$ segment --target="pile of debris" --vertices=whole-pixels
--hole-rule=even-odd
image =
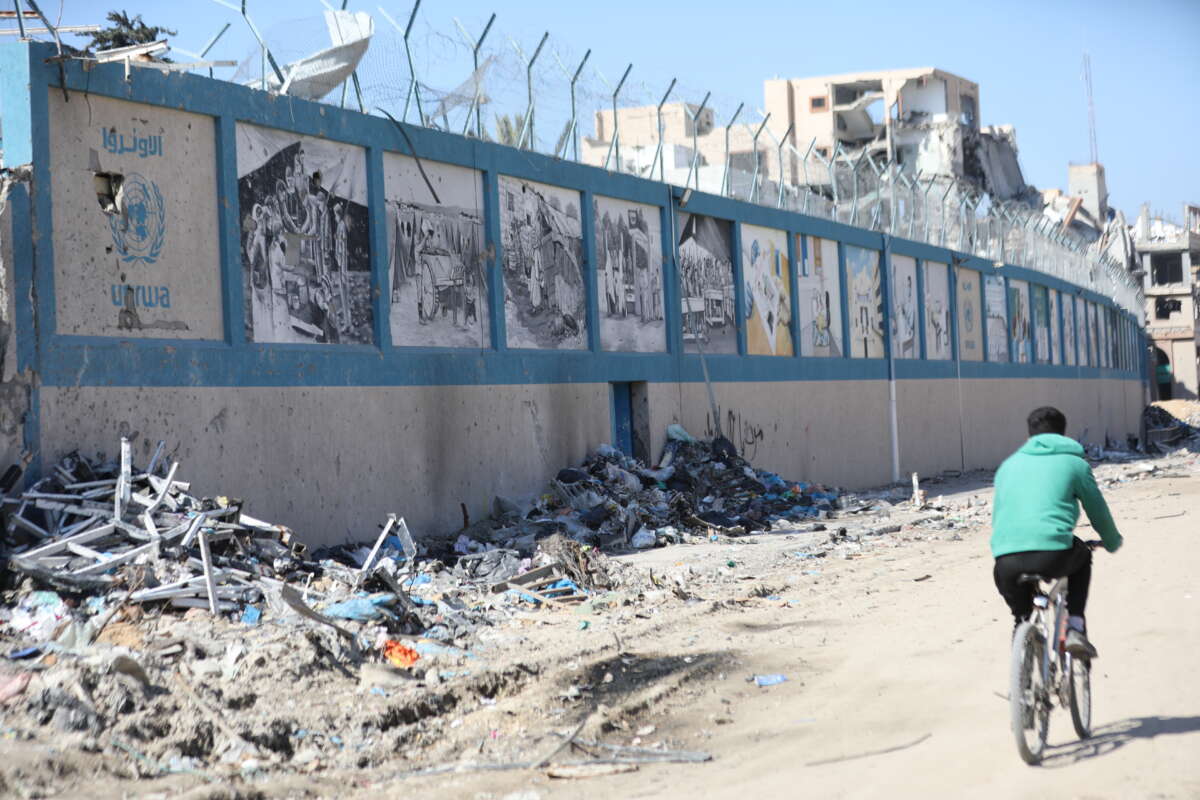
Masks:
[[[1165,453],[1178,448],[1200,449],[1200,409],[1184,420],[1177,417],[1158,405],[1149,405],[1144,409],[1143,416],[1147,439],[1146,448],[1151,453]]]
[[[70,454],[25,492],[13,492],[20,469],[0,477],[0,650],[0,699],[11,735],[26,738],[54,737],[57,745],[113,754],[136,776],[219,769],[234,773],[321,764],[349,768],[384,762],[418,735],[437,740],[437,714],[473,693],[490,698],[497,679],[480,658],[506,636],[504,630],[554,607],[584,613],[646,588],[640,570],[603,552],[687,541],[705,541],[766,530],[783,521],[809,521],[874,509],[872,502],[751,468],[725,439],[700,443],[675,425],[661,459],[653,469],[603,445],[578,468],[562,470],[544,493],[524,505],[496,497],[493,518],[466,528],[453,549],[414,539],[403,519],[391,514],[372,541],[308,550],[290,529],[250,516],[240,498],[198,496],[160,445],[144,469],[135,465],[127,439],[115,460]],[[367,703],[346,703],[355,692],[371,696]]]
[[[719,535],[738,536],[769,530],[777,523],[823,519],[845,505],[838,490],[802,482],[790,482],[769,471],[756,469],[739,456],[730,441],[720,436],[709,442],[699,442],[678,425],[668,427],[668,440],[658,464],[653,469],[607,445],[602,445],[577,468],[562,468],[543,493],[523,504],[499,496],[493,501],[492,517],[462,530],[454,549],[464,554],[506,549],[514,559],[535,549],[537,541],[552,534],[561,534],[582,544],[606,550],[640,549],[702,538],[708,541]]]

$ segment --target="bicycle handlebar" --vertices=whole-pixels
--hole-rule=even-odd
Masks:
[[[1103,549],[1105,544],[1100,540],[1088,540],[1083,542],[1090,550]]]

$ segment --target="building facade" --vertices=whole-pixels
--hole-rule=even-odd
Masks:
[[[1154,349],[1156,390],[1158,399],[1200,398],[1200,206],[1184,205],[1184,224],[1153,215],[1145,205],[1134,227],[1134,243],[1141,263],[1146,301],[1147,331]]]

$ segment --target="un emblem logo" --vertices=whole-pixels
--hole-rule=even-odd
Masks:
[[[109,222],[115,246],[124,262],[154,263],[159,256],[165,236],[165,202],[156,184],[137,173],[131,173],[126,175],[120,191],[122,213],[110,217]]]

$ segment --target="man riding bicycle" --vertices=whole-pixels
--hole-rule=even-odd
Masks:
[[[1054,407],[1041,407],[1030,413],[1027,422],[1030,439],[1002,464],[994,478],[993,527],[991,550],[995,559],[994,582],[1014,615],[1017,625],[1029,616],[1033,603],[1033,585],[1018,581],[1022,574],[1037,574],[1049,578],[1068,577],[1067,605],[1069,616],[1065,647],[1074,657],[1093,658],[1098,654],[1086,636],[1085,611],[1091,575],[1091,551],[1087,545],[1073,534],[1081,505],[1109,553],[1118,550],[1123,542],[1084,455],[1084,450],[1075,440],[1065,437],[1066,417]]]

